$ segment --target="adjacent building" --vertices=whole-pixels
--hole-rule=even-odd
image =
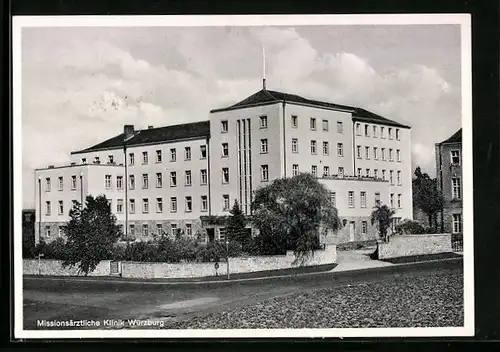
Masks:
[[[460,129],[449,138],[435,145],[436,159],[437,182],[443,194],[445,202],[441,216],[441,221],[442,231],[448,233],[462,233],[463,229],[463,211],[462,196],[463,192],[462,169],[462,129]]]
[[[251,202],[255,190],[277,178],[294,176],[302,172],[311,173],[326,185],[343,221],[344,226],[337,234],[338,242],[356,241],[374,238],[376,234],[369,218],[375,203],[385,203],[396,210],[395,221],[412,218],[411,128],[360,108],[307,99],[296,95],[263,89],[238,103],[225,108],[212,110],[208,121],[139,130],[130,125],[125,126],[123,133],[89,148],[71,153],[72,165],[36,170],[37,194],[37,241],[41,236],[47,240],[59,235],[61,227],[68,221],[68,212],[74,201],[81,202],[86,195],[106,194],[125,236],[146,239],[161,232],[172,233],[180,229],[188,236],[200,236],[208,241],[220,239],[224,234],[224,226],[212,219],[228,215],[234,201],[238,201],[246,215],[251,216]]]

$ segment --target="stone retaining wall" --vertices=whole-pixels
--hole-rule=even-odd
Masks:
[[[399,257],[423,255],[442,253],[452,252],[451,234],[423,234],[421,235],[399,235],[391,236],[389,242],[378,242],[378,251],[379,259],[386,259]]]
[[[70,267],[64,268],[61,266],[62,261],[56,260],[47,260],[41,259],[39,262],[38,259],[23,259],[23,274],[28,275],[38,275],[61,276],[83,276],[83,273],[78,273],[78,267],[68,268]],[[87,276],[110,276],[110,260],[100,261],[95,270]]]

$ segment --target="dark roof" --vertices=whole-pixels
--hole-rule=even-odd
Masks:
[[[348,112],[352,114],[354,120],[365,122],[379,123],[404,128],[409,128],[409,126],[404,125],[386,118],[361,108],[308,99],[297,95],[262,89],[258,92],[235,104],[225,108],[211,110],[211,113],[219,112],[252,107],[253,106],[265,105],[284,101],[301,105],[305,105]]]
[[[456,132],[452,135],[452,136],[445,140],[438,144],[455,143],[461,143],[462,141],[462,128],[461,128]]]
[[[200,122],[188,123],[184,124],[174,125],[156,128],[152,128],[135,131],[135,135],[126,142],[127,146],[130,146],[146,144],[152,144],[180,140],[206,137],[210,135],[210,121],[202,121]],[[125,135],[122,133],[118,135],[84,150],[77,151],[71,153],[73,154],[89,152],[94,150],[113,149],[123,147]]]

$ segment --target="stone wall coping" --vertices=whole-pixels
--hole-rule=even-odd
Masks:
[[[440,236],[449,236],[452,234],[450,233],[440,233],[438,234],[411,234],[395,235],[392,237],[423,237]]]

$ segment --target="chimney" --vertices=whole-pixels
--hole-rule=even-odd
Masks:
[[[124,127],[124,131],[125,139],[127,139],[133,136],[134,132],[134,126],[132,125],[125,125]]]
[[[151,125],[150,126],[149,124],[148,129],[152,129],[155,127]]]

